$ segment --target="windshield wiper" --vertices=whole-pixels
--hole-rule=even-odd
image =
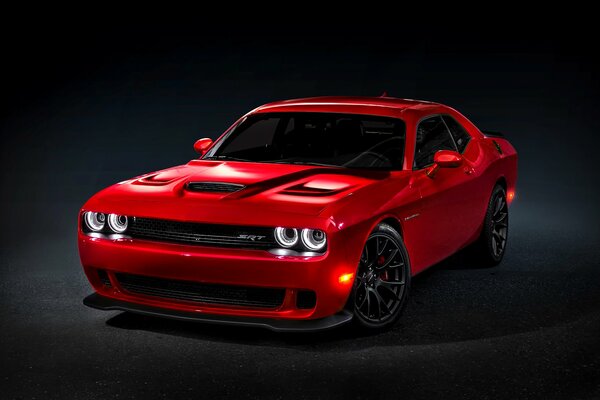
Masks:
[[[204,159],[209,160],[222,160],[239,161],[249,162],[253,161],[251,160],[240,158],[224,155],[220,155],[216,156],[213,156],[204,158]]]

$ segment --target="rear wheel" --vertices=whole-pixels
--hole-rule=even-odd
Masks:
[[[382,223],[369,235],[362,252],[353,289],[353,308],[356,322],[363,327],[371,329],[382,329],[393,325],[399,318],[409,293],[411,276],[408,255],[400,235],[395,229],[388,225]]]
[[[509,220],[508,213],[508,207],[505,190],[500,186],[496,186],[493,191],[485,216],[484,223],[480,237],[475,245],[477,261],[481,262],[488,266],[494,266],[500,263],[505,253],[508,236],[508,224]]]

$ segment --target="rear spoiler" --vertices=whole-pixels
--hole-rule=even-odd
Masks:
[[[483,134],[487,137],[496,137],[503,138],[505,137],[503,133],[494,131],[482,131]]]

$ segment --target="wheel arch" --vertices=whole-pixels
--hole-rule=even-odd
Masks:
[[[380,224],[384,223],[389,225],[397,231],[401,238],[404,243],[404,248],[405,246],[406,251],[411,272],[411,275],[414,275],[414,272],[411,260],[411,253],[406,243],[405,238],[403,227],[401,222],[399,218],[394,215],[386,214],[377,219],[377,220],[371,227],[367,236]]]
[[[370,220],[369,221],[365,221],[365,225],[360,229],[360,233],[358,237],[358,242],[361,243],[361,253],[362,251],[362,247],[370,235],[375,229],[378,225],[384,223],[389,225],[398,232],[398,233],[404,242],[404,234],[400,220],[396,216],[392,214],[386,213]],[[353,264],[355,260],[358,268],[358,260],[360,257],[360,253],[356,254],[353,253],[353,247],[348,249],[349,261]],[[408,255],[410,259],[410,252]],[[407,252],[408,254],[408,247]],[[411,267],[412,270],[412,264]]]
[[[494,186],[499,185],[503,188],[506,193],[507,189],[507,181],[505,177],[504,176],[500,176],[496,181]]]
[[[393,228],[399,233],[402,238],[404,238],[404,235],[401,223],[400,222],[396,217],[386,216],[376,224],[374,225],[376,226],[382,223],[390,225]]]

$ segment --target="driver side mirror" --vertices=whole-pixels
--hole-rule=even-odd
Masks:
[[[463,161],[463,158],[461,154],[455,151],[449,150],[440,150],[434,154],[434,164],[427,169],[426,173],[428,177],[433,178],[437,172],[441,168],[456,168],[462,165]]]
[[[212,145],[213,143],[212,139],[208,138],[204,138],[197,140],[194,144],[194,149],[197,153],[201,155],[201,156],[205,154]]]

